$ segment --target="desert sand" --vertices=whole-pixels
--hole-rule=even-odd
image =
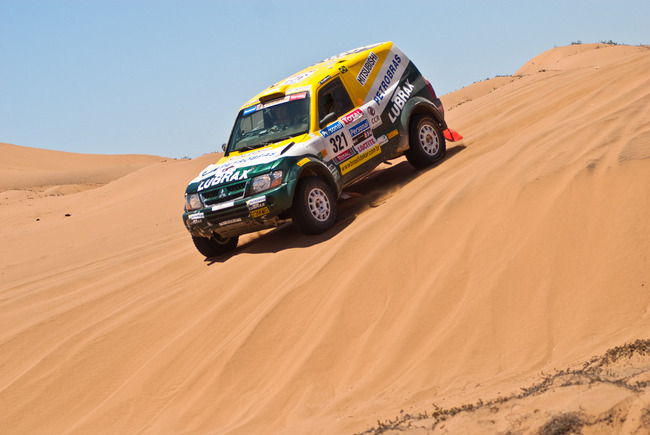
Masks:
[[[182,161],[154,156],[93,156],[0,144],[0,433],[57,433],[326,434],[381,433],[532,433],[571,428],[589,433],[648,433],[650,428],[650,284],[650,48],[587,43],[555,48],[533,58],[512,76],[483,81],[442,97],[449,125],[466,139],[449,145],[446,159],[431,169],[416,172],[403,158],[383,165],[350,190],[359,194],[340,203],[340,223],[321,236],[302,236],[290,225],[243,237],[233,255],[205,260],[195,249],[181,221],[186,184],[220,154]]]

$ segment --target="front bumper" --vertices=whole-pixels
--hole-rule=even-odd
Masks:
[[[284,183],[275,188],[252,196],[232,200],[216,204],[202,209],[185,212],[182,218],[186,227],[191,234],[198,237],[209,237],[216,233],[223,237],[230,237],[261,230],[267,228],[274,227],[288,220],[285,216],[280,216],[292,206],[292,185]]]

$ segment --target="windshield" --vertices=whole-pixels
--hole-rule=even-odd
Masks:
[[[297,93],[279,99],[247,108],[241,111],[235,123],[227,148],[228,153],[235,151],[244,151],[260,147],[309,132],[310,109],[309,111],[310,98],[307,92]]]

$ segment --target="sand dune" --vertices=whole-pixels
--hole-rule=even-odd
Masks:
[[[529,61],[515,76],[484,81],[443,97],[449,123],[466,138],[449,146],[448,158],[431,170],[416,172],[402,159],[381,167],[353,189],[362,196],[341,202],[340,222],[326,235],[303,237],[291,225],[243,238],[233,256],[206,261],[196,252],[181,221],[185,184],[218,155],[191,160],[109,156],[65,156],[55,186],[99,185],[61,195],[11,196],[7,192],[30,188],[16,173],[42,175],[50,152],[11,146],[12,160],[3,158],[0,171],[5,200],[0,209],[0,425],[5,433],[354,433],[368,431],[380,421],[444,409],[515,395],[557,369],[574,369],[612,347],[650,337],[650,310],[650,52],[646,47],[584,45],[555,48]],[[520,400],[505,403],[491,423],[488,407],[457,415],[434,430],[490,433],[511,430],[533,431],[582,407],[589,413],[616,412],[630,419],[624,430],[635,431],[650,413],[647,392],[622,392],[612,383],[587,396],[589,385],[577,384],[574,390],[540,390]],[[615,367],[617,376],[644,376],[647,363],[642,352]],[[87,178],[107,167],[129,167],[110,178]]]
[[[167,159],[161,157],[145,155],[95,155],[63,152],[24,147],[4,143],[0,143],[0,204],[44,196],[56,196],[74,193],[100,186],[150,164],[163,162]]]

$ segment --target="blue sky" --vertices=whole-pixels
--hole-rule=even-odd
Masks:
[[[569,0],[552,1],[340,1],[318,2],[305,1],[89,0],[0,0],[0,142],[55,150],[100,154],[150,154],[171,157],[195,157],[218,150],[227,139],[239,107],[255,93],[303,68],[342,51],[377,42],[394,41],[412,59],[441,95],[496,75],[510,75],[531,58],[555,46],[611,40],[632,45],[650,44],[650,0],[584,1]]]

